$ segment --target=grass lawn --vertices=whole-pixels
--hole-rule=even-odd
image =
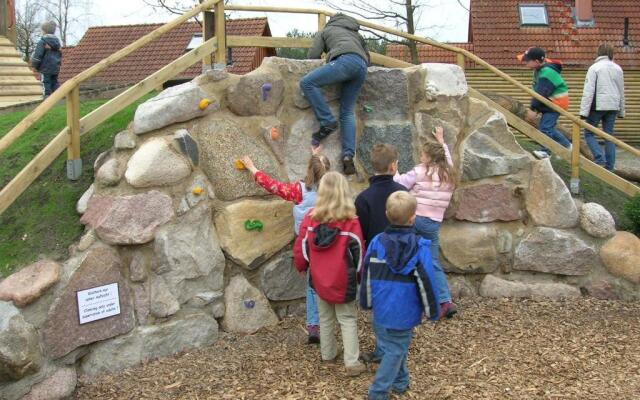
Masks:
[[[631,231],[633,228],[630,220],[624,214],[624,206],[630,199],[630,197],[586,172],[582,170],[580,172],[580,187],[581,193],[576,197],[585,202],[594,202],[600,204],[610,212],[614,218],[618,230],[624,230]],[[571,168],[569,163],[555,156],[551,156],[551,162],[553,167],[556,172],[564,181],[568,188],[571,175]],[[518,141],[523,148],[528,151],[537,150],[539,145],[531,141],[518,138]]]
[[[81,140],[81,152],[83,163],[83,173],[81,179],[72,182],[66,178],[66,151],[61,155],[0,217],[0,274],[6,276],[43,256],[64,260],[68,254],[68,246],[78,239],[84,228],[75,209],[76,202],[94,180],[93,162],[98,155],[112,146],[115,134],[125,129],[131,120],[138,104],[153,95],[147,95],[89,132]],[[57,105],[34,125],[0,157],[0,187],[5,185],[54,137],[66,126],[66,110],[64,105]],[[17,112],[10,114],[0,115],[0,136],[4,135],[30,112]],[[94,100],[81,103],[80,111],[83,116],[103,104],[108,100]]]

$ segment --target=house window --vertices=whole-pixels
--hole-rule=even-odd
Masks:
[[[548,26],[549,24],[548,16],[545,4],[520,4],[519,7],[520,16],[520,20],[521,26]]]
[[[185,51],[189,51],[194,49],[199,46],[203,43],[203,38],[201,33],[198,33],[193,35],[188,45],[187,46]]]

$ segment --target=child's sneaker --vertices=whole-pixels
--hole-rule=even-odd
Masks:
[[[363,352],[365,353],[361,353],[360,358],[363,362],[367,364],[374,363],[380,363],[381,359],[374,353],[376,352]]]
[[[319,344],[320,342],[319,330],[319,326],[317,325],[310,325],[307,327],[308,335],[308,344]]]
[[[338,126],[337,122],[333,122],[335,123],[325,126],[321,126],[318,131],[314,132],[312,135],[312,139],[311,143],[314,148],[319,146],[320,143],[332,133],[336,130]]]
[[[346,371],[346,375],[350,377],[355,377],[366,371],[366,367],[363,363],[359,363],[353,366],[345,367]]]
[[[349,156],[345,156],[343,159],[343,171],[345,175],[352,175],[356,174],[356,169],[354,164],[353,157]]]
[[[457,312],[457,306],[451,301],[448,302],[440,304],[441,309],[440,312],[439,319],[447,318],[448,319],[453,317]]]

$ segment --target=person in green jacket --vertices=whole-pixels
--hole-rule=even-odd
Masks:
[[[321,87],[341,82],[340,110],[339,115],[342,137],[343,170],[346,175],[356,174],[355,167],[353,161],[355,154],[355,125],[354,106],[367,75],[367,70],[370,58],[364,39],[358,32],[360,27],[357,20],[347,15],[339,13],[331,17],[324,29],[316,34],[313,44],[308,53],[308,58],[319,59],[324,51],[327,55],[327,63],[304,76],[300,82],[300,87],[310,104],[320,124],[320,129],[312,134],[312,147],[318,147],[321,142],[338,128],[338,123],[331,111],[321,91]]]

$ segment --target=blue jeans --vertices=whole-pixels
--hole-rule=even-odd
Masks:
[[[319,327],[319,317],[315,290],[309,285],[309,276],[310,272],[307,272],[306,297],[306,320],[307,326],[315,325]]]
[[[596,137],[592,133],[585,129],[584,132],[585,140],[589,147],[594,158],[594,162],[599,165],[603,166],[608,170],[613,170],[615,163],[616,151],[615,144],[605,140],[605,148],[604,155]],[[614,125],[617,117],[618,111],[614,110],[608,111],[601,111],[591,110],[585,122],[597,127],[602,120],[603,130],[610,135],[614,135]]]
[[[389,399],[391,391],[402,393],[406,391],[410,383],[409,372],[407,366],[407,354],[412,338],[413,329],[405,330],[401,330],[389,329],[374,323],[373,327],[377,342],[380,347],[379,351],[382,357],[373,382],[369,387],[368,396],[368,400]]]
[[[57,74],[55,75],[41,74],[41,78],[43,87],[44,94],[43,92],[45,98],[52,94],[59,86],[58,80],[58,76]]]
[[[356,131],[354,111],[354,106],[362,86],[367,76],[367,64],[363,58],[355,54],[349,53],[335,58],[326,64],[310,72],[301,79],[300,87],[312,107],[317,119],[321,126],[336,124],[336,120],[329,107],[320,88],[331,84],[342,83],[340,102],[340,122],[342,137],[342,145],[343,155],[353,157],[355,153],[355,143]]]
[[[539,130],[548,136],[552,139],[566,148],[568,148],[571,146],[571,142],[560,132],[556,128],[557,122],[559,117],[559,113],[555,112],[544,112],[541,117],[539,125]],[[549,149],[548,149],[543,146],[542,150],[548,153],[550,153]]]
[[[451,297],[446,276],[441,265],[439,258],[439,228],[441,223],[433,220],[427,217],[417,216],[415,222],[415,229],[418,235],[431,241],[431,245],[430,247],[434,272],[437,299],[440,304],[451,301]]]

